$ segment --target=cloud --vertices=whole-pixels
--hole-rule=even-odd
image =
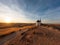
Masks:
[[[1,21],[4,17],[8,16],[13,18],[13,22],[31,22],[35,21],[34,22],[38,19],[40,19],[40,16],[42,18],[42,22],[46,23],[49,22],[47,23],[56,22],[60,22],[59,19],[60,21],[60,0],[0,0],[0,17]],[[19,21],[19,20],[20,20],[21,21]]]
[[[45,20],[45,23],[60,23],[60,7],[55,8],[57,9],[50,9],[44,12],[44,15],[42,16],[43,20],[43,23]]]
[[[5,17],[11,17],[11,18],[14,18],[12,19],[13,21],[12,22],[27,22],[28,20],[26,19],[26,16],[24,15],[24,11],[21,10],[20,8],[17,7],[17,8],[14,8],[14,5],[13,8],[10,7],[6,5],[4,5],[3,3],[0,3],[0,18],[2,20],[2,22],[4,22],[3,20],[4,20]],[[18,11],[15,10],[15,9],[18,9]],[[27,20],[27,21],[24,21],[24,20]],[[21,20],[19,21],[19,20]],[[14,8],[14,9],[13,9]]]

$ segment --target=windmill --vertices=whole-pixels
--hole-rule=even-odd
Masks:
[[[39,21],[38,19],[36,22],[36,26],[41,26],[41,17]]]

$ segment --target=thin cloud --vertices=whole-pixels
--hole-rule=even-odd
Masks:
[[[34,20],[34,22],[38,19],[42,18],[42,22],[44,23],[45,21],[46,23],[49,22],[47,23],[55,21],[54,22],[59,22],[60,16],[60,1],[58,0],[53,1],[55,0],[0,0],[0,15],[1,13],[0,17],[7,16],[9,16],[14,18],[14,22],[18,22],[22,21],[20,20],[23,19],[22,22],[24,22],[24,21],[27,22],[33,22]],[[18,21],[19,19],[20,21]],[[26,20],[27,21],[25,21],[25,20]],[[59,21],[57,21],[57,20],[58,20]]]

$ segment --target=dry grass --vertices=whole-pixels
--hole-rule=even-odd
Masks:
[[[19,37],[17,38],[18,39],[16,42],[15,40],[9,42],[11,42],[5,45],[60,45],[60,33],[58,33],[59,31],[52,30],[48,28],[48,29],[43,27],[38,27],[38,28],[36,28],[35,27],[30,29],[30,30],[29,30],[23,34],[24,35],[21,39],[21,40],[19,40]],[[22,36],[22,35],[21,35]],[[15,41],[15,42],[14,41]]]
[[[1,24],[0,25],[0,36],[6,35],[11,33],[14,32],[18,31],[19,30],[25,30],[23,29],[34,27],[30,25],[34,25],[32,24],[25,24],[21,23],[23,24],[18,23],[12,24],[7,24],[3,23]],[[22,27],[21,28],[21,26],[22,26]]]
[[[39,27],[35,27],[34,25],[32,26],[26,26],[22,28],[17,29],[17,28],[15,29],[19,31],[18,32],[20,31],[18,30],[23,30],[27,29],[29,30],[25,32],[20,35],[20,33],[18,33],[17,34],[15,38],[11,40],[9,40],[3,44],[6,45],[60,45],[60,33],[59,29],[55,28],[51,25],[52,26],[45,25],[47,26],[43,26],[43,25]],[[57,27],[58,27],[58,26],[57,25]],[[14,30],[14,29],[13,28],[13,30]],[[22,38],[21,39],[21,37],[22,37]]]

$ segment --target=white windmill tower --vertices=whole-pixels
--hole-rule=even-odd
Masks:
[[[41,26],[41,17],[39,21],[38,19],[36,22],[36,26]]]

